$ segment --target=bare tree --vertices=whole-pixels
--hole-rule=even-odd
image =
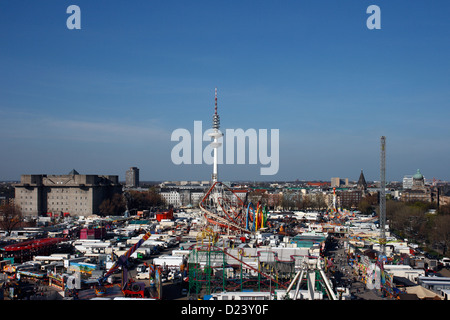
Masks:
[[[20,225],[23,219],[22,218],[22,212],[19,206],[10,204],[5,204],[0,207],[0,225],[2,229],[8,232],[8,234],[18,226]]]
[[[125,199],[119,194],[114,194],[112,198],[110,199],[106,199],[100,204],[99,209],[100,213],[104,216],[113,215],[121,215],[125,212],[126,208],[126,206]]]
[[[434,220],[434,231],[431,235],[431,238],[438,247],[443,250],[443,255],[445,255],[450,247],[450,215],[437,215]]]
[[[326,209],[327,205],[326,204],[325,195],[323,193],[319,193],[318,195],[317,193],[315,197],[317,209],[320,210]]]
[[[129,210],[134,209],[139,210],[143,210],[148,209],[152,207],[159,207],[165,205],[165,200],[161,196],[154,188],[151,188],[147,191],[142,192],[138,191],[129,191],[129,197],[127,198]]]
[[[248,201],[253,203],[255,205],[262,200],[263,196],[265,192],[265,191],[254,190],[249,192],[247,197]]]
[[[287,191],[282,194],[281,202],[281,206],[283,210],[290,210],[294,208],[295,207],[294,194],[293,192]]]
[[[399,233],[403,237],[423,243],[430,238],[430,230],[429,217],[425,214],[426,210],[420,204],[400,202],[391,200],[386,202],[386,215],[389,221],[389,224],[391,228]]]

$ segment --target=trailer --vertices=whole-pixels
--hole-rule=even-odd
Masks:
[[[441,289],[439,292],[440,294],[443,298],[443,300],[450,300],[450,290],[448,289]]]
[[[148,258],[151,254],[152,250],[149,248],[140,248],[133,252],[130,257],[137,259],[143,259]]]
[[[160,257],[156,258],[153,259],[153,264],[156,266],[160,266],[164,268],[175,269],[179,269],[182,264],[184,263],[185,259],[183,256],[162,255],[161,255]]]

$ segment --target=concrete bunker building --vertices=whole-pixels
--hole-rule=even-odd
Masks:
[[[110,198],[116,193],[122,193],[122,188],[117,175],[81,175],[76,170],[72,170],[68,175],[53,175],[41,174],[21,175],[21,182],[15,185],[15,201],[22,210],[23,216],[42,216],[48,213],[57,214],[68,213],[73,216],[85,216],[93,214],[99,214],[99,207],[103,200]]]

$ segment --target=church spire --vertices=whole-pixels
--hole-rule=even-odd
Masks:
[[[361,170],[361,172],[357,185],[357,189],[360,190],[365,190],[367,189],[367,185],[363,172],[362,168]]]

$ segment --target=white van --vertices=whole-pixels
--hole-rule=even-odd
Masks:
[[[439,261],[441,262],[439,263],[443,263],[441,264],[445,267],[450,267],[450,258],[445,257]]]

